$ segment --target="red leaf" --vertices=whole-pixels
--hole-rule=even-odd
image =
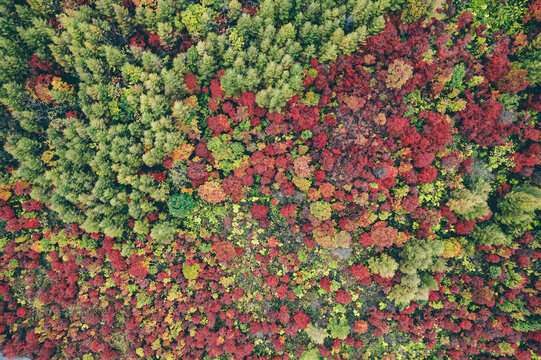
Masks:
[[[311,320],[312,319],[301,310],[295,315],[294,314],[294,319],[296,324],[299,329],[306,329]]]
[[[347,304],[351,302],[352,298],[351,294],[347,291],[343,290],[339,290],[336,294],[336,301],[341,304]]]
[[[186,74],[185,74],[183,78],[189,90],[193,90],[195,88],[196,84],[196,78],[194,74],[188,73]]]

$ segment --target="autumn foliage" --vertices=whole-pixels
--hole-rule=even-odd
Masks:
[[[541,355],[539,214],[541,210],[539,102],[539,39],[540,1],[466,2],[412,0],[381,2],[276,1],[184,2],[144,0],[33,2],[21,5],[7,1],[0,8],[0,111],[3,122],[0,139],[0,352],[9,358],[25,356],[35,359],[399,359],[535,359]]]

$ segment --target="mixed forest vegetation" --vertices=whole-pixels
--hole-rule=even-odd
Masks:
[[[539,114],[541,110],[541,1],[506,0],[29,0],[0,0],[0,353],[9,358],[105,360],[120,359],[302,359],[541,359],[541,152]]]

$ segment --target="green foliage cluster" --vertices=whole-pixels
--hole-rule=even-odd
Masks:
[[[320,359],[319,352],[316,348],[311,348],[313,349],[308,349],[304,351],[301,355],[300,360],[318,360]]]
[[[449,199],[447,205],[453,211],[463,220],[471,220],[484,217],[489,214],[490,209],[487,202],[491,188],[491,178],[493,177],[486,165],[482,162],[477,160],[470,174],[466,177],[465,181],[466,187],[452,191]]]
[[[541,209],[541,189],[531,184],[522,184],[514,187],[502,197],[498,198],[494,212],[494,218],[490,221],[477,225],[471,235],[472,238],[481,244],[490,246],[493,245],[504,245],[511,246],[514,238],[521,235],[539,221],[535,213]]]
[[[511,34],[520,31],[523,25],[521,20],[531,2],[527,0],[511,0],[507,1],[491,0],[475,0],[467,1],[461,0],[456,3],[457,9],[459,11],[469,11],[475,14],[476,18],[483,23],[492,31],[504,30],[507,33]]]
[[[312,341],[316,344],[323,344],[324,341],[329,335],[326,329],[323,329],[316,326],[311,323],[310,323],[305,330],[308,335]]]
[[[207,147],[211,152],[216,162],[217,168],[223,170],[226,175],[234,169],[239,167],[243,159],[243,156],[245,149],[242,143],[235,141],[231,141],[231,136],[227,134],[223,134],[219,136],[211,138],[207,143]]]
[[[481,244],[490,246],[493,245],[510,245],[511,239],[504,233],[499,225],[491,222],[491,223],[480,225],[475,228],[471,235],[475,239]]]
[[[528,184],[524,184],[515,187],[499,200],[497,207],[499,208],[495,218],[503,224],[516,226],[528,224],[537,219],[535,211],[541,210],[541,188]]]
[[[538,34],[531,42],[526,45],[524,51],[520,55],[520,67],[528,72],[527,76],[527,80],[531,82],[533,86],[539,85],[541,81],[541,34]]]
[[[33,133],[39,133],[45,129],[49,120],[47,108],[34,99],[28,92],[24,91],[24,84],[30,68],[28,63],[33,55],[42,60],[52,60],[48,48],[52,31],[46,20],[35,15],[35,11],[40,11],[34,7],[29,7],[11,0],[1,0],[0,5],[0,103],[6,106],[0,109],[0,163],[7,165],[15,165],[12,156],[3,150],[9,133],[23,131],[29,131]],[[38,165],[35,160],[32,165],[35,169]],[[4,173],[5,169],[1,167],[0,174]],[[32,140],[38,140],[35,134]],[[30,5],[38,3],[34,1]]]
[[[328,328],[330,332],[331,337],[336,338],[343,340],[345,340],[348,335],[349,335],[350,331],[350,327],[347,320],[345,316],[340,316],[342,317],[333,317],[329,322]]]
[[[439,288],[431,273],[444,271],[446,268],[445,260],[440,257],[444,248],[444,244],[438,240],[411,240],[406,243],[400,252],[400,270],[404,275],[401,280],[400,284],[394,287],[389,294],[389,298],[399,306],[408,306],[411,301],[428,300],[429,290],[436,290]]]
[[[180,194],[175,194],[170,197],[167,203],[168,205],[170,214],[177,217],[184,217],[188,215],[195,209],[196,205],[196,201],[191,195],[186,193]]]
[[[378,257],[373,257],[368,260],[368,264],[371,272],[379,275],[384,278],[390,278],[394,276],[399,267],[399,265],[395,259],[386,254],[383,254]]]
[[[28,61],[36,50],[41,56],[45,56],[48,43],[48,37],[51,31],[44,19],[35,16],[32,9],[10,0],[2,0],[0,3],[0,62],[2,65],[0,68],[0,82],[5,87],[9,81],[13,87],[17,81],[20,84],[24,80],[29,68]],[[4,88],[2,92],[8,90]]]
[[[190,265],[184,264],[182,267],[182,272],[186,279],[191,280],[196,279],[200,270],[200,266],[198,264]]]
[[[204,28],[205,24],[210,22],[213,17],[210,9],[200,4],[189,4],[186,8],[181,14],[182,22],[190,34],[196,35]]]
[[[481,194],[475,193],[465,187],[451,192],[449,201],[447,203],[450,209],[456,213],[461,219],[470,220],[483,217],[488,215],[489,209],[487,202],[487,196],[483,197]]]
[[[150,235],[156,242],[161,243],[169,242],[173,240],[178,230],[176,226],[172,224],[165,222],[161,222],[154,226],[153,225]]]
[[[45,122],[39,111],[25,110],[29,101],[13,81],[4,85],[5,97],[10,100],[3,103],[15,114],[21,114],[17,119],[26,131],[9,138],[7,149],[22,165],[16,173],[25,180],[39,183],[33,189],[33,197],[51,205],[51,209],[56,210],[64,221],[83,223],[83,228],[90,232],[103,232],[111,236],[119,236],[126,230],[128,216],[140,221],[148,214],[157,210],[156,201],[166,201],[169,191],[168,185],[154,180],[152,176],[139,171],[162,163],[167,155],[183,142],[185,134],[176,130],[170,104],[182,98],[185,90],[181,71],[175,70],[167,58],[162,59],[151,52],[124,46],[138,19],[125,16],[125,9],[111,1],[98,1],[96,7],[80,6],[69,15],[63,14],[58,17],[63,29],[57,33],[44,23],[41,27],[44,33],[43,42],[49,46],[55,59],[68,72],[62,77],[69,81],[77,80],[77,104],[73,103],[71,98],[57,100],[58,105],[80,112],[82,116],[68,117],[55,111],[47,111]],[[51,161],[43,161],[45,152],[51,156]],[[38,17],[33,21],[41,24]],[[124,33],[118,33],[119,27]]]

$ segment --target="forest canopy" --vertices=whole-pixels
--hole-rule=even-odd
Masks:
[[[99,360],[104,359],[541,359],[540,242],[541,181],[540,106],[541,0],[200,0],[0,0],[0,354],[10,358]]]

